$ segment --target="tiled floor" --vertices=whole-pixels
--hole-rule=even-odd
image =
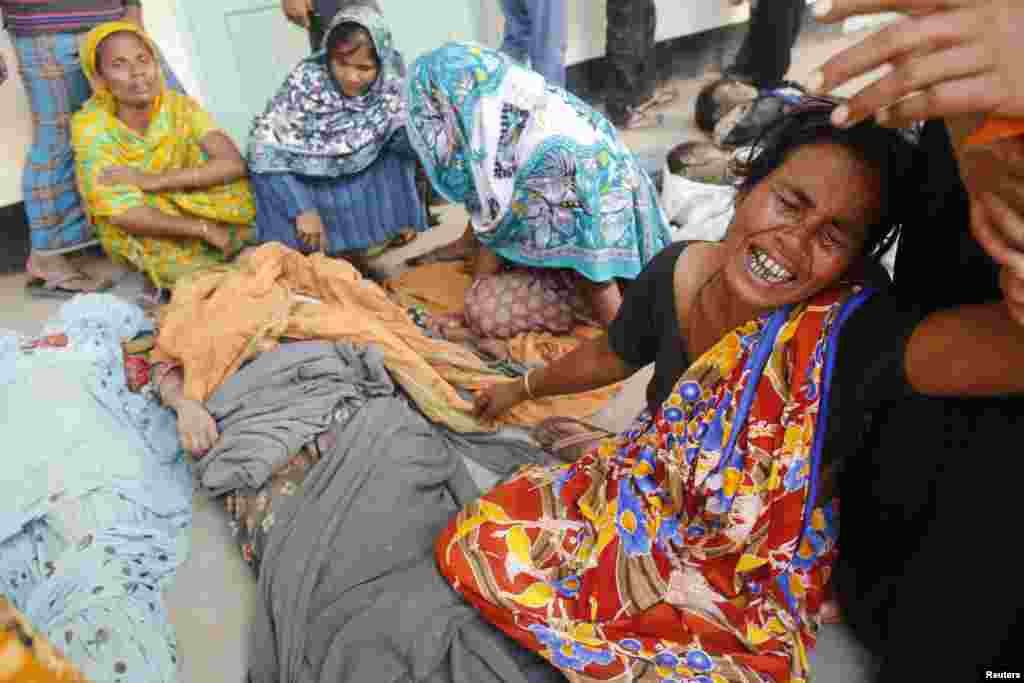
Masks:
[[[244,678],[246,656],[247,626],[253,603],[255,585],[251,571],[242,562],[229,534],[226,516],[217,505],[197,497],[190,557],[182,568],[168,596],[184,654],[182,681],[193,683],[240,683]],[[665,123],[659,128],[625,133],[625,140],[648,165],[658,166],[666,150],[673,144],[700,136],[692,121],[692,102],[703,81],[687,80],[676,82],[681,97],[663,111]],[[35,330],[58,309],[60,302],[29,300],[24,294],[25,275],[0,276],[0,327],[28,333]],[[818,680],[822,683],[850,683],[861,680],[864,664],[863,654],[843,636],[840,628],[825,628],[817,656],[820,663]],[[457,207],[443,208],[444,224],[404,248],[386,255],[377,265],[387,269],[396,267],[402,260],[458,237],[465,225],[465,213]],[[812,69],[842,47],[859,37],[830,34],[808,38],[799,45],[791,78],[804,79]],[[610,426],[622,426],[640,405],[649,371],[634,376],[623,393],[596,420]],[[132,300],[142,291],[139,276],[117,272],[109,263],[94,259],[82,264],[92,272],[124,276],[114,292]]]

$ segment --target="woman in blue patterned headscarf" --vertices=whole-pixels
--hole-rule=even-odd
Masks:
[[[257,232],[260,242],[279,241],[304,252],[320,248],[330,254],[345,254],[355,258],[367,248],[425,229],[425,211],[415,189],[415,158],[404,131],[404,102],[401,83],[406,71],[401,55],[393,48],[391,35],[381,14],[371,7],[358,5],[340,11],[331,22],[321,50],[298,65],[253,124],[247,153],[257,202]]]
[[[653,184],[607,120],[576,97],[497,52],[473,44],[449,43],[415,62],[408,87],[408,135],[437,190],[451,201],[463,203],[471,214],[471,230],[448,251],[457,252],[479,242],[477,277],[494,274],[504,264],[567,271],[577,274],[578,290],[599,320],[609,323],[621,302],[614,279],[634,279],[653,256],[670,241],[667,223],[658,205]]]

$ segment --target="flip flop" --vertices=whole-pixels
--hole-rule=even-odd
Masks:
[[[67,300],[79,294],[84,294],[105,292],[113,288],[114,284],[109,278],[97,282],[88,274],[78,271],[70,273],[46,272],[36,270],[33,266],[31,256],[26,264],[26,271],[29,275],[29,279],[25,286],[26,294],[32,298]],[[96,283],[96,287],[87,289],[76,289],[63,286],[74,281],[88,281]]]

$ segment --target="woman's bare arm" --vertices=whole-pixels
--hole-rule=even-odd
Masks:
[[[635,369],[627,365],[610,347],[607,335],[585,341],[575,349],[545,366],[529,372],[529,388],[534,398],[578,393],[603,387],[624,380],[634,373]],[[476,396],[475,407],[477,414],[489,419],[496,418],[519,403],[528,399],[525,380],[496,383],[484,389]]]
[[[989,304],[968,305],[931,314],[913,331],[905,353],[906,378],[913,389],[923,395],[977,397],[1024,393],[1024,328],[1012,318],[1004,301]]]
[[[175,368],[166,372],[157,379],[158,383],[157,389],[162,403],[176,412],[178,420],[177,425],[181,445],[187,451],[198,457],[204,456],[219,438],[216,422],[202,404],[185,397],[183,375],[181,368]]]
[[[158,174],[151,174],[149,186],[143,189],[152,192],[161,192],[203,189],[232,182],[247,175],[247,166],[235,143],[224,132],[212,131],[202,138],[200,145],[208,158],[207,163],[197,168],[171,170]]]

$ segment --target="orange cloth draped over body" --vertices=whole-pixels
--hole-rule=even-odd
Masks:
[[[161,310],[154,359],[180,363],[184,370],[186,397],[204,402],[216,388],[246,361],[276,346],[281,338],[338,340],[360,345],[377,345],[391,374],[429,418],[462,433],[494,430],[494,425],[482,424],[472,414],[472,404],[460,396],[454,386],[474,391],[503,377],[467,349],[457,344],[428,337],[417,327],[402,307],[391,301],[379,285],[363,278],[349,263],[316,254],[306,257],[277,243],[268,243],[243,255],[236,265],[215,268],[192,275],[175,286],[171,302]],[[616,392],[612,387],[586,394],[524,402],[501,418],[503,423],[530,426],[555,413],[582,418],[592,415]],[[311,297],[318,301],[303,301],[295,295]]]

